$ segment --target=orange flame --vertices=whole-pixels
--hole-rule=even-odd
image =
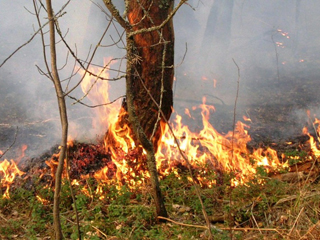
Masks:
[[[9,192],[11,184],[12,184],[14,180],[17,175],[21,176],[26,173],[20,171],[16,164],[12,159],[9,163],[9,161],[5,159],[5,160],[0,163],[0,177],[2,177],[0,182],[2,187],[4,187],[6,188],[3,198],[10,198]]]
[[[244,182],[255,174],[257,166],[266,166],[269,168],[276,168],[281,165],[279,160],[275,151],[270,149],[264,150],[258,149],[253,152],[254,164],[248,155],[252,154],[248,151],[246,144],[251,140],[247,130],[250,127],[241,122],[237,123],[234,130],[224,135],[216,131],[209,121],[210,113],[216,111],[214,107],[205,103],[205,98],[203,98],[203,103],[197,107],[193,107],[191,110],[200,109],[202,118],[202,130],[197,133],[191,131],[188,126],[182,124],[182,117],[177,113],[172,125],[173,133],[177,137],[181,151],[185,154],[192,165],[195,169],[203,168],[205,173],[208,166],[216,170],[235,173],[235,178],[232,184],[238,184]],[[130,129],[127,125],[121,128],[115,123],[118,118],[120,106],[118,103],[115,105],[106,105],[100,113],[100,122],[105,126],[109,126],[108,132],[112,134],[116,141],[115,146],[110,147],[112,160],[106,167],[95,173],[94,177],[103,183],[110,183],[116,181],[120,184],[124,182],[132,186],[136,186],[143,183],[149,176],[147,170],[139,168],[141,160],[139,157],[132,159],[132,153],[136,147],[133,140],[130,136]],[[175,140],[167,125],[161,122],[162,136],[156,155],[157,165],[160,175],[165,176],[173,172],[179,177],[175,167],[178,163],[186,164],[181,156]],[[84,93],[91,92],[87,95],[94,103],[109,102],[109,93],[110,87],[108,81],[99,81],[95,78],[86,74],[83,80],[82,87]],[[91,67],[89,71],[105,78],[109,78],[108,68],[100,69],[96,67]],[[204,178],[197,177],[201,184],[208,186],[213,185]],[[191,118],[191,111],[186,108],[185,113]],[[140,178],[137,182],[137,171],[139,171]],[[136,154],[141,156],[144,152],[142,150]],[[208,78],[203,77],[204,81]]]
[[[110,85],[108,80],[102,80],[103,79],[110,79],[110,75],[108,71],[110,68],[110,66],[113,62],[111,58],[106,58],[104,61],[104,68],[95,67],[91,67],[87,70],[92,73],[102,78],[102,79],[93,76],[88,73],[85,73],[84,69],[79,69],[79,74],[84,75],[81,85],[82,90],[84,94],[83,98],[88,97],[93,105],[98,105],[105,104],[110,102],[109,93],[110,89]],[[93,128],[97,129],[102,132],[106,132],[107,127],[115,122],[119,113],[120,104],[117,100],[115,103],[108,105],[104,105],[97,107],[94,109],[97,116],[92,120]]]

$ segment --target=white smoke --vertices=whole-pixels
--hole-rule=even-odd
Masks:
[[[307,76],[309,71],[314,70],[319,57],[320,30],[318,30],[320,2],[311,0],[300,1],[286,0],[236,0],[232,1],[214,0],[191,0],[174,17],[176,41],[176,61],[175,106],[177,110],[199,104],[204,94],[216,97],[208,100],[214,103],[225,103],[232,106],[236,94],[237,69],[232,59],[234,59],[241,69],[241,83],[239,103],[250,102],[250,84],[259,80],[272,85],[277,81],[277,68],[282,80],[287,76],[298,74]],[[53,84],[38,72],[35,64],[44,69],[40,36],[36,36],[34,40],[15,55],[0,69],[1,95],[0,122],[14,127],[9,131],[12,135],[16,126],[20,126],[23,132],[31,123],[46,121],[52,123],[49,129],[44,128],[33,134],[44,136],[38,139],[47,145],[33,151],[40,152],[59,140],[59,116]],[[67,33],[66,39],[73,50],[77,45],[77,54],[82,59],[86,59],[90,46],[95,47],[108,23],[108,18],[103,11],[107,11],[103,5],[103,1],[73,0],[65,10],[66,14],[59,19],[62,32]],[[38,27],[36,17],[27,11],[33,11],[32,1],[14,0],[0,0],[0,63],[18,47],[27,41]],[[69,113],[71,120],[71,131],[82,132],[78,137],[87,136],[86,132],[91,126],[90,118],[92,110],[79,105],[71,105],[72,101],[68,101]],[[99,48],[93,62],[102,65],[104,57],[123,57],[125,53],[121,42],[111,48]],[[118,34],[122,34],[121,28],[112,26],[106,35],[103,44],[108,45],[119,39]],[[60,41],[58,45],[59,65],[63,67],[67,54],[67,50]],[[72,66],[72,59],[69,55],[69,66],[60,72],[63,78],[69,77]],[[122,83],[113,87],[113,96],[121,95],[124,91]],[[56,12],[64,5],[65,1],[55,0],[54,7]],[[28,140],[30,134],[24,133],[23,139],[18,140],[19,144]],[[9,145],[10,139],[0,144],[0,150]],[[122,1],[115,1],[122,12],[123,8]],[[44,23],[48,20],[42,15],[40,20]],[[74,93],[77,98],[81,95],[79,90]],[[213,88],[214,78],[217,82],[217,87]],[[91,133],[90,138],[101,133]],[[276,53],[278,57],[278,67],[276,63]],[[37,141],[36,136],[29,141]],[[203,76],[208,80],[202,81]],[[102,10],[97,5],[102,6]]]

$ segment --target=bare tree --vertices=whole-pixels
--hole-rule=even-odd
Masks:
[[[57,64],[55,33],[55,18],[52,7],[51,0],[46,0],[46,4],[48,17],[49,21],[50,40],[50,50],[51,70],[46,63],[47,68],[48,74],[53,83],[55,87],[59,109],[61,126],[62,128],[59,161],[55,177],[54,205],[53,211],[54,221],[54,226],[56,237],[56,239],[63,239],[61,228],[60,216],[59,211],[60,198],[61,184],[61,179],[67,147],[68,127],[68,121],[66,104],[65,97],[66,97],[62,88],[59,75]],[[46,62],[46,55],[44,51],[44,57]],[[42,36],[43,39],[43,33]]]

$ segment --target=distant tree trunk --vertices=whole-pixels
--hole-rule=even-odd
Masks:
[[[234,4],[234,0],[214,0],[213,6],[211,7],[209,15],[207,21],[206,28],[201,46],[201,54],[202,58],[205,63],[210,63],[214,66],[212,70],[215,72],[225,72],[226,70],[224,69],[226,65],[225,62],[227,57],[228,49],[230,45],[231,41],[231,34],[232,20]],[[219,61],[215,62],[213,56],[215,57],[219,56]]]
[[[133,36],[134,56],[132,64],[133,71],[132,91],[133,89],[133,102],[138,119],[142,128],[149,139],[152,137],[151,141],[156,152],[158,146],[158,142],[161,136],[160,122],[164,122],[163,117],[157,122],[159,109],[149,95],[148,90],[159,106],[168,120],[172,112],[173,100],[172,88],[173,82],[174,70],[173,66],[174,62],[174,32],[172,20],[161,29],[150,32],[141,33]],[[129,5],[127,14],[128,20],[132,27],[133,31],[160,25],[167,17],[172,10],[174,0],[163,1],[163,0],[133,0],[128,2]],[[128,118],[126,102],[124,101],[119,116],[116,129],[120,130],[125,125],[129,125]],[[107,132],[105,142],[111,147],[115,144],[112,134]],[[132,134],[133,139],[137,142],[137,138]]]
[[[202,42],[202,47],[206,50],[208,45],[217,44],[222,45],[225,51],[229,47],[231,39],[231,30],[233,11],[234,4],[234,0],[230,0],[226,1],[222,0],[215,0],[213,5],[210,11],[207,22],[203,41]]]

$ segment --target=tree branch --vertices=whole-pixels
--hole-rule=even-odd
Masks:
[[[103,0],[103,1],[108,9],[112,15],[125,30],[129,30],[131,27],[129,23],[121,16],[118,10],[114,5],[111,0]]]
[[[0,64],[0,68],[13,56],[20,50],[31,42],[38,33],[40,33],[43,28],[48,24],[49,24],[49,21],[48,21],[37,30],[31,37],[28,41],[21,45],[14,51]],[[67,5],[71,0],[69,0],[61,9],[55,16],[55,18],[58,18],[63,16],[67,12],[62,12]]]
[[[159,30],[165,26],[173,17],[175,14],[179,9],[187,0],[181,0],[177,6],[173,9],[168,16],[160,25],[148,28],[145,28],[130,32],[128,35],[128,37],[133,37],[135,35],[143,33],[150,32],[154,31]]]

